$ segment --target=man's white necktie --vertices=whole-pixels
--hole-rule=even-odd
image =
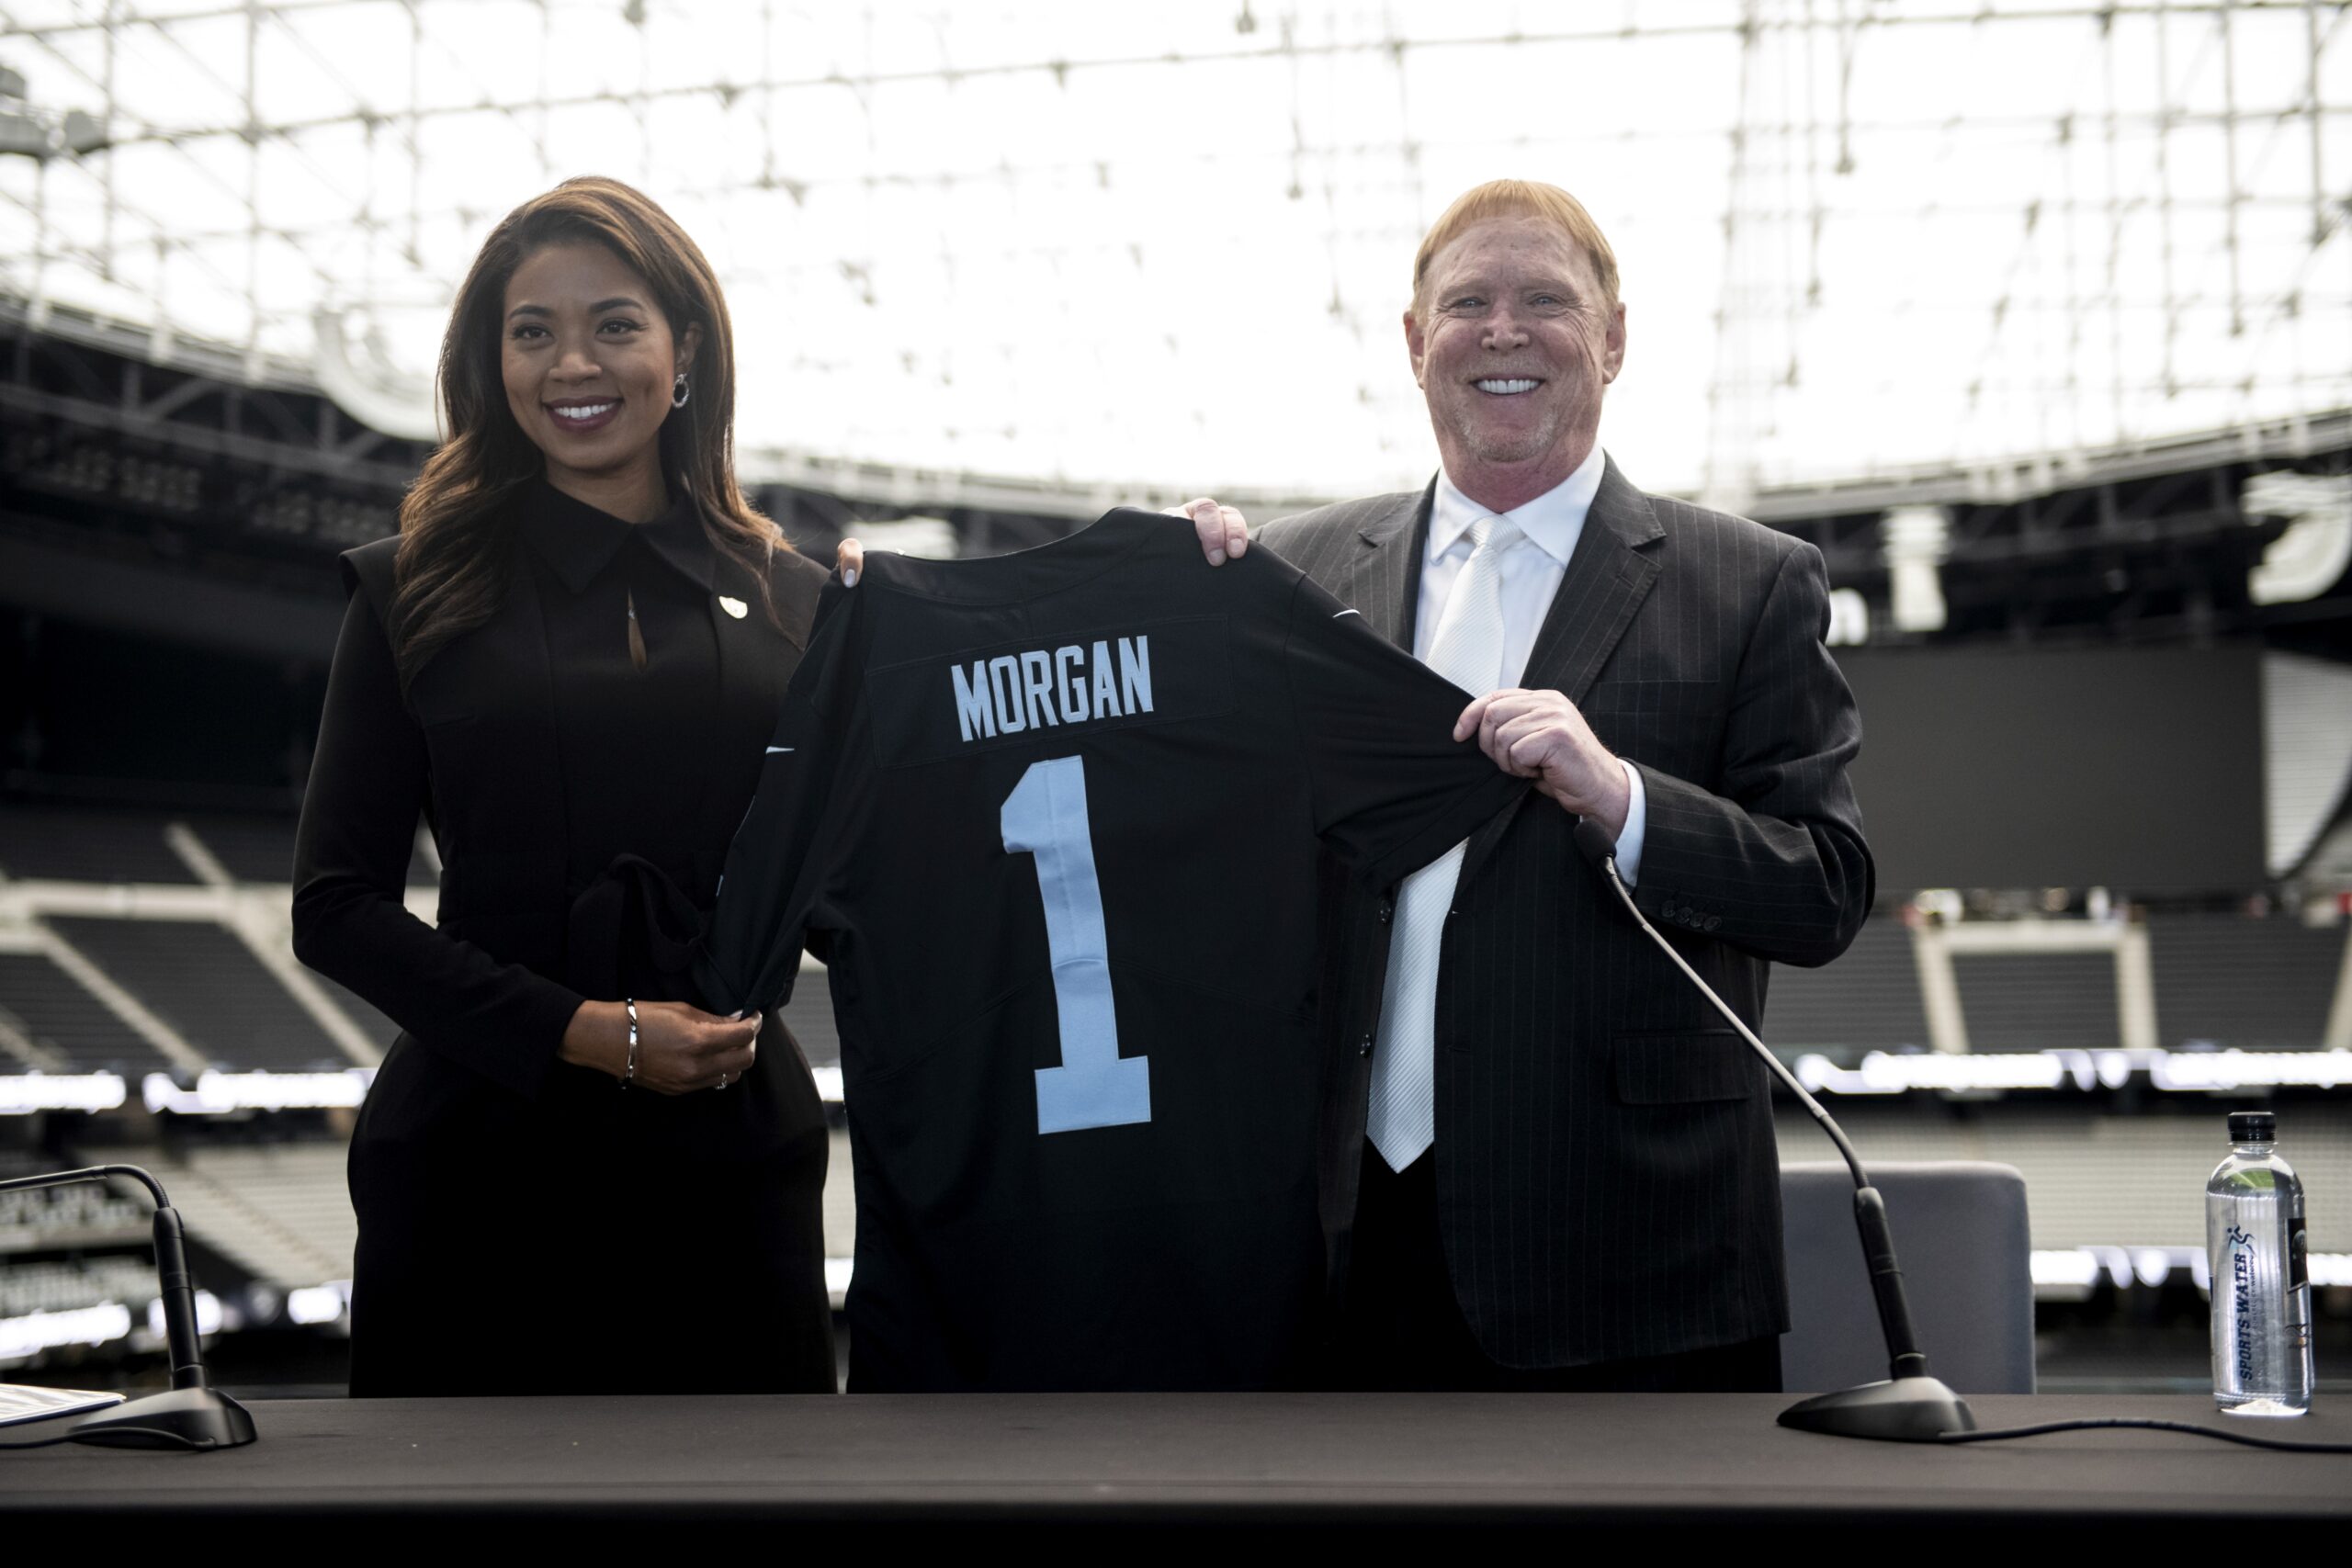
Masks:
[[[1435,1006],[1442,940],[1467,840],[1404,881],[1396,903],[1368,1113],[1367,1134],[1392,1169],[1403,1171],[1433,1143]],[[1474,695],[1483,695],[1501,684],[1504,634],[1499,558],[1522,536],[1514,524],[1492,516],[1479,519],[1466,531],[1475,549],[1449,592],[1427,660],[1431,668]]]

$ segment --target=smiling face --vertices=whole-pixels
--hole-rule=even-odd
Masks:
[[[1620,372],[1625,346],[1624,307],[1606,299],[1585,252],[1555,224],[1532,216],[1506,216],[1473,224],[1432,259],[1419,297],[1404,322],[1414,374],[1424,392],[1447,474],[1470,498],[1497,512],[1508,511],[1558,485],[1590,454],[1606,387]]]
[[[603,245],[582,243],[549,245],[526,255],[507,282],[503,311],[502,376],[510,411],[518,426],[544,457],[548,480],[568,493],[633,521],[649,520],[667,505],[658,443],[662,424],[671,413],[673,378],[690,367],[701,336],[698,325],[675,337],[645,279]]]

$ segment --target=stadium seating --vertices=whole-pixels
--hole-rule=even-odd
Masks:
[[[2312,925],[2285,915],[2159,911],[2147,918],[2158,1045],[2211,1045],[2255,1050],[2307,1050],[2320,1044],[2344,967],[2348,931],[2343,924]],[[2115,954],[2098,951],[1998,953],[1959,951],[1951,959],[1970,1049],[1982,1052],[2112,1048],[2123,1044]],[[1927,1047],[1930,1039],[1911,933],[1897,918],[1871,919],[1846,955],[1824,969],[1775,968],[1767,1011],[1769,1039],[1783,1050],[1899,1051]]]
[[[172,1063],[96,999],[86,987],[40,953],[0,953],[0,1021],[29,1045],[33,1060],[13,1063],[3,1070],[22,1071],[28,1067],[68,1072],[109,1070],[130,1073],[168,1070]],[[0,1062],[17,1054],[0,1047]]]
[[[1910,932],[1897,918],[1881,917],[1868,920],[1850,949],[1833,964],[1816,969],[1779,966],[1771,974],[1767,1011],[1770,1041],[1784,1048],[1845,1047],[1892,1051],[1926,1045],[1928,1032]]]
[[[194,884],[198,878],[183,859],[172,851],[161,832],[165,819],[158,814],[86,810],[48,807],[0,806],[0,874],[16,880],[51,880],[104,884]]]
[[[156,921],[56,917],[51,922],[58,933],[107,971],[213,1063],[236,1068],[286,1071],[331,1070],[353,1065],[236,937],[217,925],[194,921]]]
[[[157,1297],[157,1278],[153,1265],[128,1254],[92,1259],[20,1263],[0,1270],[0,1319],[20,1317],[35,1313],[58,1313],[89,1307],[111,1301],[140,1310]]]
[[[34,1189],[0,1192],[0,1257],[6,1253],[71,1248],[114,1242],[128,1236],[143,1243],[148,1234],[148,1206],[96,1182],[50,1189]],[[51,1167],[30,1155],[0,1158],[0,1179],[40,1174]]]
[[[296,832],[295,818],[283,814],[174,813],[147,809],[96,809],[46,805],[0,804],[0,874],[17,880],[43,880],[109,885],[193,886],[202,879],[171,843],[167,830],[181,826],[237,883],[281,886],[290,879]],[[412,886],[434,886],[437,875],[421,851],[411,862],[405,881]]]
[[[1973,1051],[2019,1051],[2071,1048],[2109,1049],[2122,1043],[2114,956],[2110,953],[2062,952],[2044,953],[1960,953],[1952,961]]]
[[[2155,915],[2149,922],[2157,1022],[2162,1043],[2170,1047],[2199,1041],[2250,1049],[2304,1049],[2320,1040],[2342,971],[2347,936],[2343,926],[2311,927],[2290,918],[2189,913]]]
[[[2204,1182],[2227,1149],[2224,1116],[2243,1097],[2216,1097],[2203,1114],[2091,1111],[2064,1100],[2012,1101],[1988,1115],[1982,1107],[1934,1107],[1842,1100],[1831,1107],[1869,1165],[1953,1161],[1991,1162],[2016,1168],[2024,1177],[2034,1248],[2043,1250],[2091,1247],[2203,1247]],[[2309,1215],[2309,1246],[2313,1253],[2352,1253],[2352,1106],[2305,1100],[2278,1107],[2280,1148],[2304,1180]],[[1784,1160],[1813,1160],[1826,1147],[1819,1133],[1794,1107],[1785,1107],[1776,1128]]]
[[[0,951],[0,1073],[119,1071],[135,1102],[146,1073],[189,1074],[53,955],[60,940],[215,1067],[287,1073],[350,1068],[356,1063],[227,922],[238,908],[283,907],[294,837],[290,818],[99,810],[17,804],[0,807],[0,878],[22,884],[27,924]],[[1834,1105],[1871,1162],[1996,1161],[2022,1172],[2032,1248],[2045,1254],[2083,1247],[2194,1249],[2201,1245],[2200,1187],[2220,1152],[2222,1098],[2166,1095],[2161,1106],[2087,1100],[2073,1089],[1995,1097],[1840,1096]],[[292,1141],[260,1146],[225,1143],[191,1117],[167,1155],[147,1150],[199,1242],[254,1282],[286,1292],[348,1279],[356,1228],[345,1186],[344,1141],[322,1124],[288,1127]],[[2162,1045],[2306,1051],[2319,1044],[2345,960],[2346,929],[2231,913],[2156,913],[2148,922],[2155,1010]],[[1773,970],[1766,1035],[1791,1058],[1814,1051],[1850,1064],[1868,1052],[1918,1053],[1930,1035],[1913,932],[1896,916],[1871,919],[1847,955],[1826,968]],[[2108,952],[1961,952],[1951,953],[1971,1046],[1981,1053],[2118,1046],[2117,955]],[[0,1213],[0,1280],[11,1281],[0,1315],[92,1305],[137,1292],[143,1208],[96,1190]],[[2352,1255],[2352,1109],[2292,1099],[2280,1102],[2285,1145],[2310,1188],[2313,1253]],[[784,1018],[830,1094],[838,1092],[841,1049],[825,970],[807,964]],[[854,1248],[855,1216],[848,1137],[837,1122],[823,1213],[837,1302]],[[43,1241],[74,1230],[74,1203],[132,1208],[130,1250],[78,1257]],[[172,919],[143,918],[136,897],[114,912],[106,895],[127,885],[169,888],[169,899],[221,897],[220,918],[181,908]],[[393,1024],[334,982],[313,976],[320,991],[380,1050],[393,1040]],[[1782,1108],[1782,1156],[1804,1162],[1823,1153],[1815,1131]],[[429,886],[433,871],[420,856],[411,883]]]
[[[191,1228],[205,1244],[238,1263],[255,1279],[289,1290],[350,1278],[357,1229],[345,1180],[345,1148],[337,1141],[245,1147],[191,1148],[185,1161],[157,1170]],[[484,1202],[498,1201],[495,1190],[485,1190]]]
[[[295,821],[288,818],[193,816],[178,818],[236,882],[268,885],[284,884],[290,879],[294,854]]]

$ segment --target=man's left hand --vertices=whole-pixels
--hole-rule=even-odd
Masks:
[[[1614,836],[1623,831],[1632,799],[1623,765],[1596,738],[1576,705],[1558,691],[1511,688],[1496,691],[1471,703],[1459,716],[1453,734],[1457,741],[1476,736],[1481,750],[1505,773],[1533,780],[1537,790],[1572,813],[1595,818]]]

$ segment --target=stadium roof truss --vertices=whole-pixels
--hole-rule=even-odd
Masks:
[[[1557,9],[1488,0],[1323,12],[1242,0],[1142,14],[1072,4],[1000,12],[603,0],[0,0],[0,277],[40,321],[62,304],[233,345],[254,381],[287,358],[377,430],[429,437],[424,374],[452,287],[494,216],[564,175],[593,166],[645,185],[700,238],[729,283],[743,354],[746,467],[815,490],[843,470],[866,491],[1076,514],[1114,498],[1207,488],[1272,501],[1419,481],[1431,450],[1396,337],[1405,258],[1451,193],[1498,171],[1549,176],[1584,194],[1621,253],[1635,347],[1611,404],[1611,449],[1646,482],[1742,505],[1770,491],[2086,455],[2352,408],[2352,26],[2340,1],[1715,0]]]
[[[0,298],[0,397],[9,500],[0,510],[0,565],[16,561],[17,588],[40,580],[69,600],[42,607],[78,619],[140,604],[187,612],[170,624],[192,637],[317,638],[317,629],[298,618],[227,614],[201,593],[235,580],[317,592],[326,555],[388,534],[424,446],[359,425],[287,362],[267,361],[257,378],[235,350],[175,337],[159,364],[147,331],[57,306],[38,331],[24,302]],[[2341,413],[2046,460],[1908,472],[1850,485],[1770,490],[1754,498],[1753,513],[1821,547],[1834,585],[1869,605],[1864,641],[1910,640],[1894,615],[1895,518],[1933,514],[1933,560],[1947,612],[1937,637],[2199,637],[2319,628],[2341,641],[2352,631],[2352,592],[2340,559],[2321,564],[2332,575],[2307,593],[2266,601],[2255,589],[2264,561],[2296,527],[2299,501],[2266,502],[2277,481],[2333,491],[2338,535],[2352,507],[2352,414]],[[953,553],[983,554],[1045,542],[1117,498],[903,469],[808,460],[794,483],[772,479],[752,487],[755,500],[820,558],[839,537],[929,506]],[[149,559],[164,537],[172,558],[210,560],[209,579],[157,597],[63,566],[69,556]],[[66,551],[46,570],[27,551]]]

